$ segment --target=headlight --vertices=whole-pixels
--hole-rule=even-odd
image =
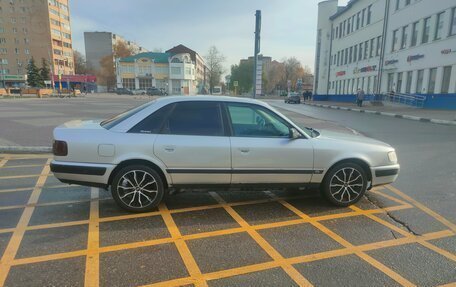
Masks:
[[[390,152],[388,153],[388,157],[390,161],[390,162],[397,163],[397,156],[395,151]]]

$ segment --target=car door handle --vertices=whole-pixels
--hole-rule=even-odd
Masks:
[[[166,152],[174,152],[175,151],[175,147],[173,146],[165,146],[164,149]]]
[[[243,153],[247,153],[251,150],[248,148],[239,148],[240,152]]]

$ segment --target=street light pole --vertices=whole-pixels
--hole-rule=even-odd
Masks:
[[[256,90],[257,70],[257,63],[258,55],[260,51],[260,40],[261,20],[261,10],[256,10],[255,17],[256,18],[255,25],[255,37],[254,54],[253,59],[254,57],[253,70],[253,98],[257,97],[256,96]]]

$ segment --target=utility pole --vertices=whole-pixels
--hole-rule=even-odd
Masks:
[[[253,98],[256,98],[256,91],[257,65],[258,55],[260,51],[260,41],[261,21],[261,10],[256,10],[255,17],[256,20],[255,25],[255,43],[254,54],[253,81]]]

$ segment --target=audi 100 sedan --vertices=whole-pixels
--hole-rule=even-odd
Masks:
[[[55,176],[63,183],[110,188],[113,197],[119,206],[129,211],[140,212],[150,211],[160,203],[166,192],[173,188],[253,187],[260,188],[318,186],[323,196],[336,206],[346,206],[356,203],[369,188],[393,182],[398,177],[399,167],[395,151],[390,145],[367,137],[315,130],[310,128],[301,128],[266,103],[257,100],[216,96],[178,96],[157,99],[103,121],[70,121],[54,129],[53,159],[50,167]]]

